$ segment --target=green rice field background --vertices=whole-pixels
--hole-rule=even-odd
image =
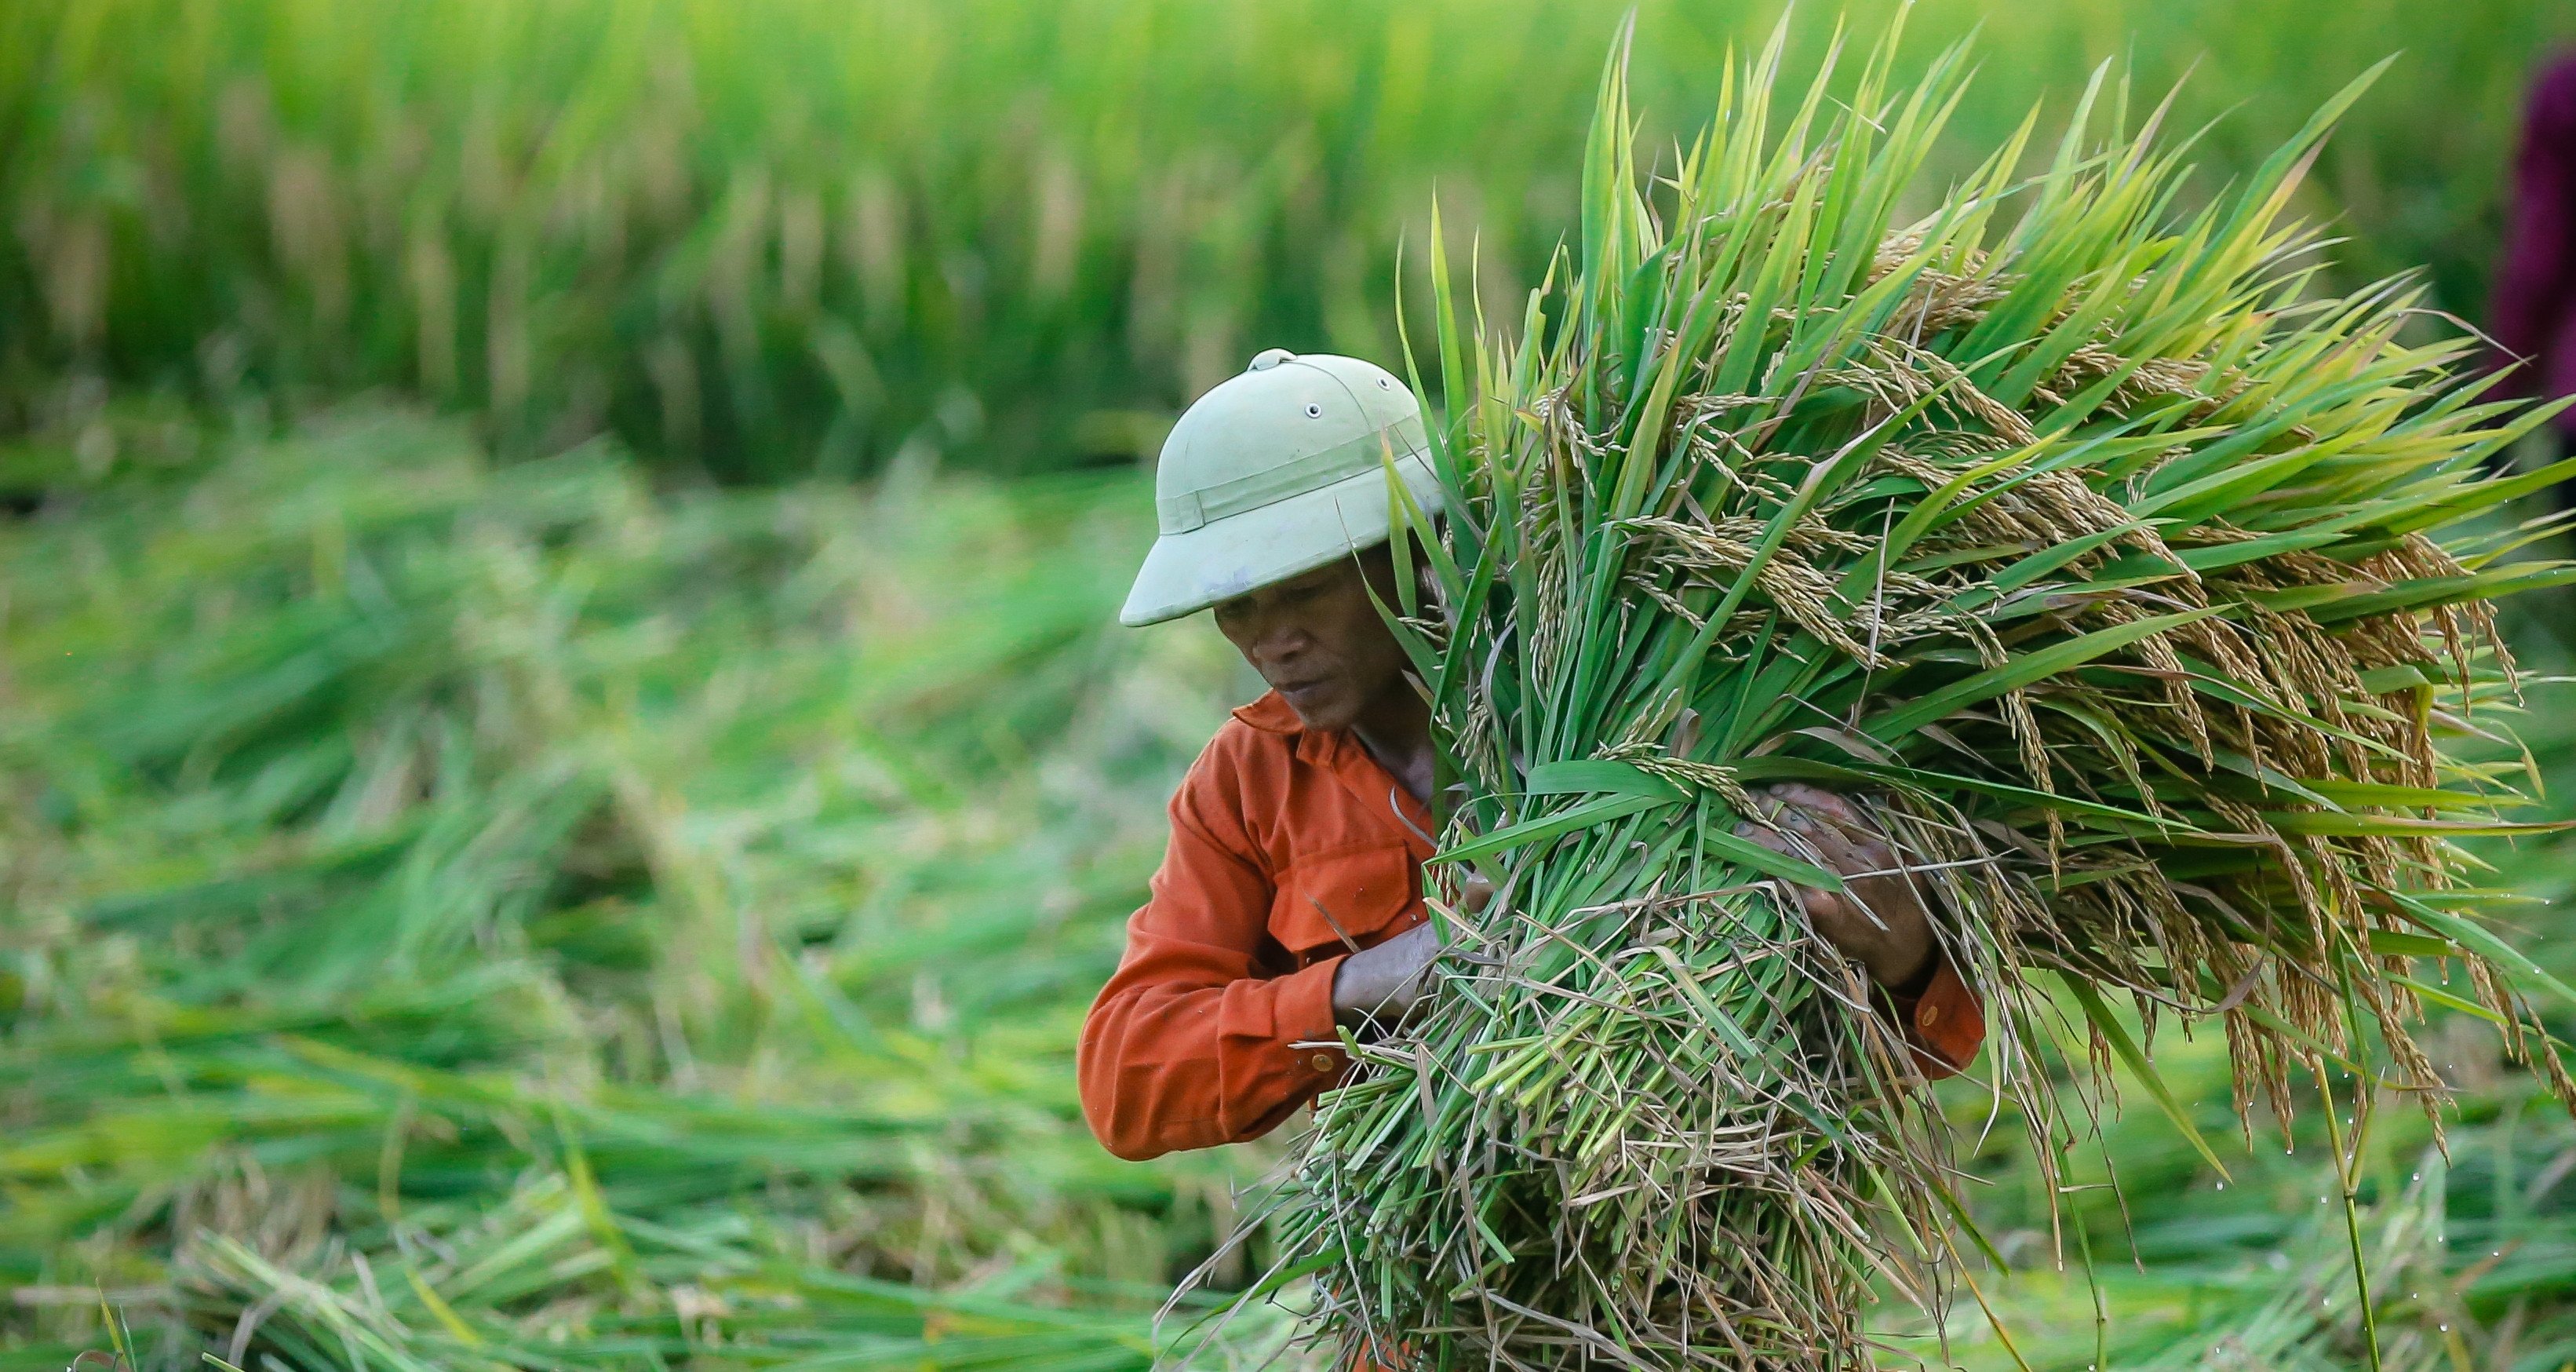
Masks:
[[[291,404],[379,387],[474,411],[508,453],[549,451],[605,426],[636,449],[731,480],[872,471],[908,448],[1007,473],[1149,452],[1165,417],[1263,345],[1390,355],[1398,246],[1423,253],[1435,191],[1461,255],[1479,248],[1480,297],[1510,317],[1573,213],[1578,145],[1599,65],[1624,6],[1605,0],[1278,0],[1237,6],[1194,0],[763,0],[394,0],[376,5],[260,0],[26,0],[0,13],[0,404],[21,423],[63,405],[67,377],[213,399],[247,387]],[[1981,72],[1954,123],[1957,147],[1992,147],[2039,101],[2063,108],[2099,61],[2127,62],[2141,115],[2169,90],[2214,182],[2288,134],[2325,98],[2385,55],[2403,53],[2319,164],[2305,208],[2350,235],[2338,256],[2356,279],[2426,264],[2445,308],[2480,313],[2522,80],[2550,41],[2576,39],[2576,12],[2541,0],[2048,0],[1918,0],[1907,23],[1920,55],[1976,31]],[[1779,13],[1772,0],[1645,0],[1632,76],[1654,139],[1697,125],[1714,103],[1725,49],[1763,36]],[[1794,62],[1811,68],[1842,24],[1875,36],[1899,10],[1890,0],[1803,10]]]
[[[1232,1236],[1276,1144],[1126,1165],[1092,1143],[1073,1099],[1071,1044],[1160,852],[1169,787],[1254,680],[1203,623],[1119,631],[1111,615],[1151,533],[1149,455],[1178,408],[1265,345],[1387,359],[1435,203],[1486,308],[1513,316],[1572,212],[1578,139],[1622,6],[1598,0],[955,1],[461,0],[21,0],[0,25],[0,1367],[759,1369],[1322,1365],[1283,1343],[1295,1304],[1216,1325],[1160,1308],[1177,1278]],[[2543,53],[2576,42],[2576,10],[2531,0],[1921,2],[1906,20],[1920,59],[1976,29],[1981,72],[1957,123],[1970,146],[2071,99],[2098,61],[2130,63],[2134,118],[2165,96],[2215,188],[2371,62],[2403,52],[2315,167],[2301,209],[2336,226],[2340,282],[2424,265],[2440,308],[2482,319],[2523,83]],[[2052,1198],[1971,1079],[1945,1085],[1972,1208],[1996,1244],[1942,1320],[1887,1306],[1890,1366],[2243,1369],[2362,1366],[2340,1202],[2312,1109],[2295,1140],[2231,1125],[2223,1044],[2164,1031],[2154,1057],[2229,1163],[2225,1184],[2152,1108],[2109,1119]],[[2576,1128],[2475,1017],[2438,1009],[2426,1039],[2463,1094],[2440,1145],[2408,1102],[2381,1103],[2361,1201],[2387,1367],[2548,1372],[2576,1364]],[[1759,39],[1776,4],[1641,3],[1633,73],[1651,130],[1694,127],[1713,105],[1725,47]],[[2576,983],[2576,846],[2534,841],[2485,853],[2528,902],[2497,918],[2545,969]],[[2543,680],[2513,721],[2554,781],[2544,811],[2576,814],[2576,690]],[[2546,679],[2576,655],[2576,602],[2539,599],[2510,616],[2527,667]],[[1797,15],[1799,63],[1896,11],[1860,0]],[[1257,1236],[1216,1284],[1259,1276]]]

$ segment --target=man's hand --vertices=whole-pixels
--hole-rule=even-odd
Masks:
[[[1426,981],[1425,972],[1440,950],[1435,925],[1427,921],[1375,946],[1346,957],[1335,974],[1332,999],[1337,1024],[1356,1031],[1373,1022],[1382,1029],[1400,1025],[1418,1002]],[[1494,888],[1481,877],[1469,877],[1460,896],[1459,909],[1469,915],[1479,914],[1491,900]]]
[[[1878,828],[1842,797],[1810,785],[1782,784],[1755,791],[1761,821],[1738,824],[1736,834],[1784,855],[1815,861],[1846,880],[1842,894],[1803,886],[1796,888],[1803,911],[1815,929],[1847,957],[1862,963],[1875,983],[1901,990],[1919,984],[1931,968],[1934,945],[1930,923],[1921,895]]]
[[[1390,1029],[1404,1020],[1420,997],[1429,963],[1440,950],[1436,927],[1427,921],[1372,947],[1345,957],[1334,976],[1332,1000],[1337,1024],[1356,1031],[1372,1023]]]

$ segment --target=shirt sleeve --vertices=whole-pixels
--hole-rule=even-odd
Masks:
[[[1959,974],[1946,951],[1936,951],[1936,963],[1928,981],[1914,994],[1889,993],[1894,1016],[1913,1052],[1913,1065],[1929,1079],[1938,1080],[1961,1072],[1975,1060],[1985,1036],[1986,1026],[1981,1003]]]
[[[1335,1037],[1331,997],[1339,956],[1284,974],[1266,925],[1275,887],[1218,797],[1209,759],[1202,758],[1171,803],[1171,845],[1151,884],[1149,901],[1131,917],[1123,961],[1088,1013],[1078,1051],[1078,1081],[1086,1118],[1106,1150],[1129,1161],[1251,1139],[1270,1131],[1337,1077],[1348,1062],[1339,1049],[1294,1048]]]

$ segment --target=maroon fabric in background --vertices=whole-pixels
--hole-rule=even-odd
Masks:
[[[2547,399],[2576,393],[2576,53],[2558,59],[2541,74],[2530,98],[2516,162],[2505,252],[2497,276],[2491,314],[2491,333],[2508,355],[2530,360],[2504,383],[2511,393]],[[2562,433],[2576,437],[2576,408],[2555,419]]]

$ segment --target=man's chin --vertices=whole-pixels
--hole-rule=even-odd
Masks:
[[[1353,713],[1337,693],[1301,700],[1299,695],[1281,690],[1281,697],[1298,717],[1302,725],[1309,731],[1324,732],[1345,728],[1350,724]]]

